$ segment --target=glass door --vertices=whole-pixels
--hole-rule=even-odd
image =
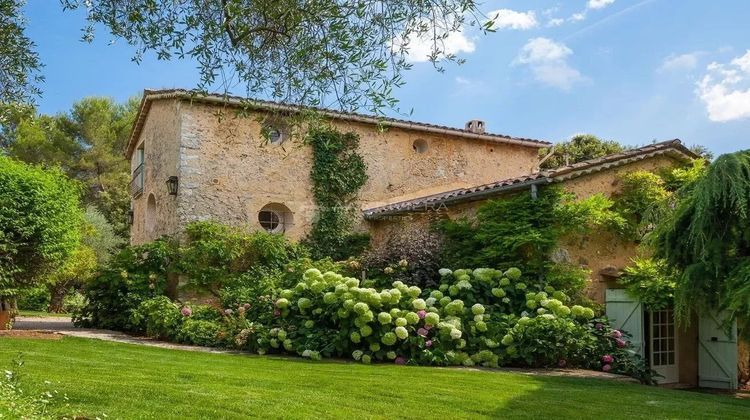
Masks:
[[[679,379],[678,363],[677,340],[673,312],[671,309],[650,312],[650,321],[649,336],[651,368],[664,377],[658,379],[658,383],[676,383]]]

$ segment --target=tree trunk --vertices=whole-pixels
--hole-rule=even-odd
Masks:
[[[48,289],[50,293],[50,303],[48,307],[48,313],[62,313],[64,310],[64,299],[67,293],[67,289],[66,285],[58,284],[54,285],[49,285]]]

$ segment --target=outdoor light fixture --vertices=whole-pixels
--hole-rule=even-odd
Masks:
[[[131,226],[134,222],[134,210],[132,209],[131,208],[128,212],[128,222]]]
[[[168,190],[169,195],[177,195],[178,187],[178,177],[176,176],[170,176],[167,180],[166,182]]]

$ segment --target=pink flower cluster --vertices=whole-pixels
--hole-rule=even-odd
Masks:
[[[182,316],[187,317],[191,316],[192,315],[192,311],[190,307],[186,306],[184,306],[183,308],[182,306],[181,312]]]
[[[427,314],[425,310],[419,310],[417,313],[417,314],[419,317],[419,319],[424,319],[426,315]]]
[[[613,356],[607,354],[602,357],[603,366],[602,367],[602,371],[605,372],[609,372],[612,368],[612,364],[614,360]]]
[[[394,361],[395,364],[400,365],[405,365],[407,361],[404,357],[400,356],[398,357],[396,357],[396,359]]]

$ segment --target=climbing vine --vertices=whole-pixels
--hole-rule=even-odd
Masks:
[[[314,258],[330,257],[336,260],[341,260],[360,253],[369,241],[369,235],[353,232],[353,225],[356,209],[353,204],[359,192],[367,180],[366,164],[358,151],[359,137],[353,133],[342,133],[332,128],[313,128],[308,134],[307,143],[313,148],[313,163],[311,171],[312,189],[317,208],[317,215],[309,235],[305,240]]]

